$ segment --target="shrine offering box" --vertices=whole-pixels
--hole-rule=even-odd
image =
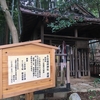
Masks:
[[[27,42],[12,44],[0,46],[0,99],[16,96],[22,94],[24,94],[48,88],[55,87],[55,49],[59,49],[57,47],[46,45],[38,42],[42,42],[40,40],[36,40],[34,41]]]

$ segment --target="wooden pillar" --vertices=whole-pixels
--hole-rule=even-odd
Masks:
[[[75,47],[75,78],[77,78],[78,69],[78,65],[77,52],[77,47]],[[75,37],[78,37],[78,32],[76,28],[75,31]]]
[[[87,58],[88,62],[87,60],[88,64],[88,76],[90,76],[90,65],[89,61],[90,63],[89,56],[89,50],[88,50],[87,54]]]
[[[75,78],[77,78],[78,67],[77,60],[77,48],[75,46]]]
[[[0,100],[2,99],[2,94],[3,96],[2,89],[2,84],[3,86],[2,81],[2,50],[0,50]]]
[[[85,64],[84,63],[85,67],[85,77],[87,74],[87,65],[86,61],[87,63],[86,54],[86,49],[84,53],[85,61],[84,60]]]
[[[70,76],[72,76],[72,62],[73,64],[72,59],[72,47],[70,47],[70,53],[69,51],[70,55]]]
[[[83,48],[81,52],[82,52],[82,56],[81,54],[82,58],[82,76],[84,76],[84,53]]]
[[[81,55],[80,51],[78,52],[79,56],[79,66],[78,77],[81,78]]]
[[[69,61],[67,61],[67,78],[66,76],[67,80],[67,84],[66,85],[67,89],[70,89],[70,70]]]
[[[44,24],[42,22],[41,27],[41,40],[43,44],[44,42]]]
[[[25,100],[34,100],[33,93],[34,92],[25,94]]]
[[[75,57],[74,53],[75,53],[74,47],[72,47],[72,53],[73,51],[72,57],[72,61],[73,62],[72,65],[73,63],[72,68],[73,72],[72,70],[73,74],[74,77],[75,73]]]

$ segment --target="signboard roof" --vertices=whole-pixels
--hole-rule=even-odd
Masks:
[[[40,46],[54,49],[58,49],[58,47],[53,46],[44,44],[39,42],[41,42],[41,40],[33,40],[35,41],[22,42],[13,44],[9,44],[0,46],[0,49],[10,48],[15,47],[27,45],[32,44]]]

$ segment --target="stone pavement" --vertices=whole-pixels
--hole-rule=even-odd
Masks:
[[[100,91],[100,84],[96,84],[98,85],[95,87],[94,82],[95,78],[91,77],[87,78],[83,78],[79,79],[72,78],[71,81],[71,91],[74,92],[86,92],[90,90],[93,91],[91,90]]]

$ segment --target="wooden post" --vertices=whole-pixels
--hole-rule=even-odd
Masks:
[[[67,61],[67,83],[70,83],[70,70],[69,61]]]
[[[34,92],[25,94],[25,100],[34,100],[33,93]]]
[[[0,50],[0,100],[2,99],[2,94],[3,96],[2,91],[2,50]]]
[[[64,78],[63,79],[64,75],[63,76],[64,69],[64,62],[61,62],[61,81],[60,79],[61,83],[61,86],[65,85],[64,84],[64,80],[63,82]]]
[[[41,24],[41,40],[43,44],[44,42],[44,26],[45,25]]]
[[[70,74],[72,77],[72,47],[70,47]]]
[[[78,52],[79,56],[79,69],[78,76],[80,79],[81,75],[81,58],[80,51]]]
[[[67,76],[66,74],[67,81],[66,88],[69,89],[70,89],[70,70],[69,61],[67,61],[67,74],[66,72]]]
[[[78,62],[77,57],[77,47],[75,47],[75,78],[77,78],[78,67],[78,63],[76,62]],[[78,32],[76,28],[75,31],[75,37],[78,37]]]
[[[86,61],[87,63],[86,54],[86,49],[84,53],[85,59],[85,75],[87,75],[87,66]]]
[[[73,54],[72,57],[73,63],[72,67],[74,68],[72,68],[73,72],[72,70],[73,74],[74,77],[75,73],[75,59],[74,50],[74,46],[72,50]]]
[[[83,48],[81,52],[82,52],[82,71],[83,75],[81,76],[84,76],[84,61],[83,52]]]
[[[75,78],[77,78],[77,75],[78,69],[77,66],[78,68],[77,60],[78,62],[77,57],[77,48],[75,48]]]
[[[58,85],[58,78],[57,80],[58,74],[58,58],[57,60],[58,56],[57,57],[56,55],[55,60],[56,72],[55,76],[56,74],[55,79],[56,77],[56,88]]]
[[[90,76],[90,68],[89,61],[90,63],[89,56],[89,51],[87,51],[87,57],[88,69],[88,76]]]

